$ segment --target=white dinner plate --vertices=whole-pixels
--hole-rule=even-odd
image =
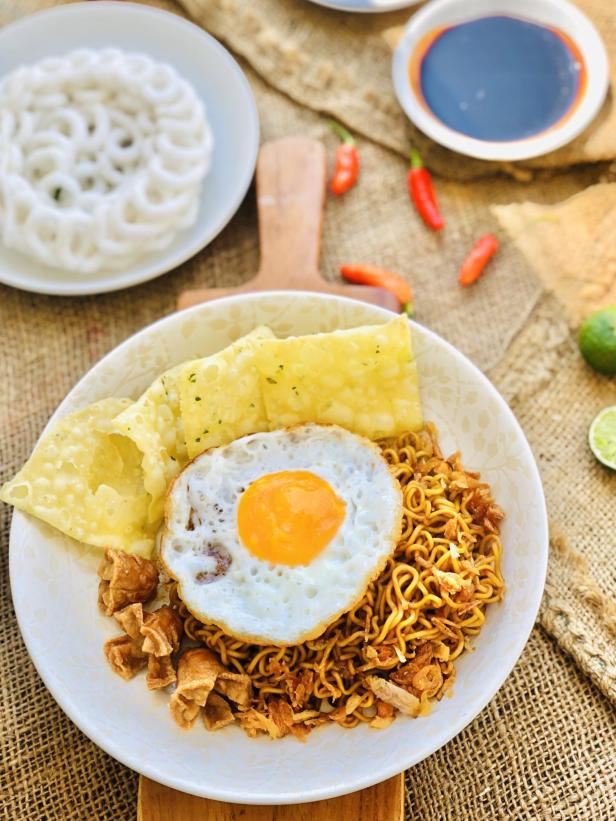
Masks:
[[[83,295],[117,290],[149,280],[174,268],[197,253],[222,230],[237,210],[250,184],[254,172],[259,141],[258,113],[250,86],[238,64],[220,43],[200,28],[174,14],[129,2],[88,2],[62,6],[26,17],[0,30],[0,77],[25,63],[32,63],[49,56],[63,54],[77,48],[102,48],[111,46],[134,52],[145,52],[154,59],[170,63],[191,83],[204,103],[214,137],[212,166],[203,183],[200,207],[195,224],[179,235],[166,250],[145,257],[126,270],[102,272],[89,276],[51,268],[0,245],[0,282],[29,291],[59,295]]]
[[[398,101],[410,120],[427,136],[444,146],[462,154],[486,160],[515,161],[531,158],[548,153],[571,141],[590,124],[599,111],[607,93],[609,82],[608,58],[603,42],[592,22],[574,5],[566,0],[433,0],[416,13],[409,21],[394,53],[392,66],[393,82]],[[586,65],[587,79],[579,102],[573,112],[539,134],[517,140],[505,141],[482,140],[460,133],[441,122],[418,97],[409,80],[409,62],[419,44],[435,30],[487,16],[503,15],[521,18],[537,24],[555,27],[563,32],[578,46]]]
[[[547,519],[540,477],[527,441],[511,410],[485,376],[450,344],[421,325],[411,323],[425,417],[437,423],[444,452],[461,449],[466,468],[480,470],[507,514],[502,529],[505,600],[489,607],[482,632],[474,641],[475,649],[456,662],[457,676],[450,696],[434,705],[431,715],[413,720],[400,716],[389,728],[377,731],[361,725],[350,731],[331,725],[314,730],[303,745],[290,736],[277,741],[249,738],[235,725],[210,735],[199,722],[191,731],[182,731],[170,718],[167,693],[147,690],[142,674],[127,683],[112,673],[102,654],[103,641],[119,632],[117,624],[97,610],[97,568],[101,553],[76,543],[44,524],[19,512],[14,513],[10,539],[10,575],[15,611],[30,654],[44,682],[65,712],[94,742],[127,766],[157,781],[183,791],[224,801],[258,804],[296,803],[329,798],[375,784],[422,760],[460,732],[489,702],[511,671],[530,634],[541,599],[547,563]],[[259,324],[267,324],[280,336],[324,331],[386,321],[394,315],[384,309],[341,297],[297,292],[274,292],[233,296],[170,315],[133,336],[101,360],[68,395],[50,421],[105,396],[137,396],[163,370],[185,360],[214,352]]]

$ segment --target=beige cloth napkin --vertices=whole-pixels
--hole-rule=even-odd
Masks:
[[[491,209],[496,218],[547,288],[558,296],[571,323],[575,326],[592,311],[616,303],[616,183],[603,183],[592,186],[558,204],[546,205],[530,202],[497,206]]]
[[[245,58],[267,81],[299,103],[316,111],[333,115],[364,136],[407,156],[410,143],[418,146],[432,169],[440,175],[458,179],[470,179],[502,172],[524,177],[533,169],[546,168],[558,169],[575,164],[613,159],[616,155],[616,106],[613,99],[616,82],[616,17],[613,0],[575,0],[576,5],[591,18],[600,31],[611,58],[611,87],[609,95],[599,115],[583,134],[562,149],[524,163],[513,164],[495,163],[465,158],[430,141],[406,119],[395,97],[391,79],[391,29],[404,24],[416,9],[376,15],[351,15],[326,9],[302,0],[259,0],[258,4],[239,0],[178,0],[191,17]]]

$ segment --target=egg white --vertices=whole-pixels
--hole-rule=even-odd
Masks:
[[[214,623],[236,638],[257,644],[292,645],[319,636],[335,619],[359,601],[370,581],[378,576],[400,537],[402,516],[402,495],[398,481],[394,478],[377,445],[340,427],[307,424],[287,429],[249,435],[200,455],[184,469],[169,489],[166,502],[165,521],[160,541],[160,557],[169,574],[178,581],[180,596],[192,614],[204,622]],[[243,544],[238,531],[237,512],[242,493],[253,481],[267,474],[288,470],[308,470],[326,481],[345,505],[345,518],[331,541],[309,564],[292,566],[264,561],[253,555]]]

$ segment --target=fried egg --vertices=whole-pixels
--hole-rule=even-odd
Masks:
[[[180,596],[192,614],[203,621],[216,624],[227,633],[241,640],[260,644],[293,645],[318,636],[339,616],[359,601],[370,581],[380,574],[401,533],[402,493],[377,444],[337,426],[307,425],[250,435],[201,454],[183,470],[169,489],[160,546],[160,558],[171,576],[178,581]]]

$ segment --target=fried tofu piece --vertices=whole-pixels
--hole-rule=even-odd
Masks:
[[[143,638],[141,632],[144,616],[142,603],[138,602],[127,606],[113,614],[115,619],[127,635],[141,647]]]
[[[252,683],[249,675],[233,673],[225,670],[218,675],[214,687],[215,691],[225,696],[240,707],[249,707],[252,696]]]
[[[169,705],[171,714],[175,722],[183,729],[190,729],[195,722],[202,707],[190,698],[176,692],[171,697]]]
[[[169,656],[178,650],[183,631],[183,624],[182,620],[175,610],[166,605],[153,612],[145,615],[140,631],[143,640],[142,647],[143,651],[157,657]]]
[[[235,721],[234,715],[228,702],[221,696],[211,691],[204,707],[203,716],[204,725],[208,731],[215,731],[222,728]]]
[[[145,602],[154,596],[158,582],[158,573],[154,564],[147,559],[130,555],[118,550],[107,548],[98,570],[98,574],[101,580],[99,584],[98,599],[99,606],[104,613],[109,616],[130,604],[138,602]]]
[[[175,682],[176,680],[176,672],[173,666],[170,655],[157,656],[153,655],[148,655],[148,666],[146,678],[147,687],[152,690],[157,689],[161,689]]]
[[[204,648],[194,648],[186,651],[179,660],[177,674],[177,687],[170,700],[170,713],[178,725],[186,729],[191,727],[199,714],[200,708],[204,706],[215,685],[217,677],[225,669],[212,652]]]
[[[166,605],[150,613],[144,613],[142,603],[134,603],[115,613],[114,618],[126,632],[127,636],[112,640],[128,648],[127,640],[132,644],[134,656],[145,659],[139,670],[147,663],[146,683],[149,689],[160,689],[176,681],[176,673],[170,656],[178,650],[183,631],[183,622],[177,613],[170,607]],[[119,669],[115,671],[122,675]]]
[[[114,673],[115,673],[125,680],[130,680],[141,670],[146,666],[148,658],[140,649],[138,645],[128,636],[122,635],[108,640],[103,644],[103,652]]]

